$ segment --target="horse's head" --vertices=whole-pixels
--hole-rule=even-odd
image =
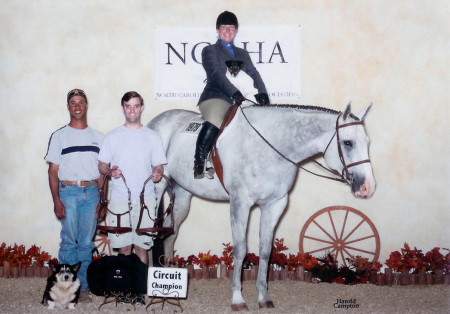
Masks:
[[[340,114],[336,123],[336,132],[324,153],[324,158],[329,167],[341,173],[344,179],[351,185],[353,194],[357,197],[369,198],[375,190],[376,185],[369,157],[369,139],[366,134],[363,124],[363,120],[370,109],[371,105],[365,110],[356,116],[351,113],[351,107],[349,103],[345,112]]]

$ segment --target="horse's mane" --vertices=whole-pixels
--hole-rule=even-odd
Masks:
[[[322,107],[305,105],[287,104],[272,104],[270,105],[255,105],[255,107],[281,108],[285,108],[303,110],[311,110],[324,112],[333,114],[337,115],[341,113],[342,112],[331,109]]]

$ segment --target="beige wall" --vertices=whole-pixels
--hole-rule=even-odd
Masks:
[[[374,106],[366,121],[366,128],[371,140],[371,156],[378,187],[371,200],[355,200],[347,186],[301,173],[291,194],[289,205],[277,229],[276,236],[284,239],[291,252],[297,252],[300,230],[310,216],[324,207],[336,205],[351,206],[364,212],[377,226],[381,239],[381,261],[385,260],[392,250],[400,249],[405,241],[426,251],[436,246],[449,247],[450,197],[446,186],[449,182],[449,116],[448,91],[450,87],[450,5],[448,1],[255,1],[98,1],[22,1],[0,2],[0,68],[1,122],[0,207],[3,218],[0,223],[0,242],[36,244],[56,256],[58,248],[60,224],[55,217],[47,179],[47,165],[43,159],[51,133],[69,121],[64,99],[67,91],[75,87],[83,88],[89,95],[89,123],[103,132],[107,132],[124,122],[118,102],[125,91],[138,90],[148,102],[143,117],[144,123],[160,112],[174,108],[195,109],[195,101],[180,103],[154,100],[154,27],[159,26],[214,26],[217,14],[228,8],[236,13],[241,24],[258,25],[301,24],[302,31],[302,99],[297,103],[329,107],[340,110],[351,100],[356,113],[373,101]],[[209,250],[219,255],[222,250],[222,243],[231,242],[228,205],[193,199],[191,212],[181,229],[176,249],[183,256]],[[249,251],[257,252],[259,209],[252,210],[249,235]]]

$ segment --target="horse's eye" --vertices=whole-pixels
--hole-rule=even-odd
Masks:
[[[347,140],[348,141],[344,141],[344,145],[348,147],[352,147],[353,145],[353,143],[352,142]]]

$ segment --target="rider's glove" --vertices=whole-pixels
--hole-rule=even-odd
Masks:
[[[242,104],[242,103],[245,99],[241,92],[239,91],[238,91],[234,93],[231,98],[234,102],[238,106]]]
[[[268,95],[265,93],[260,93],[256,95],[255,96],[255,97],[257,101],[260,105],[270,105],[270,103]]]

